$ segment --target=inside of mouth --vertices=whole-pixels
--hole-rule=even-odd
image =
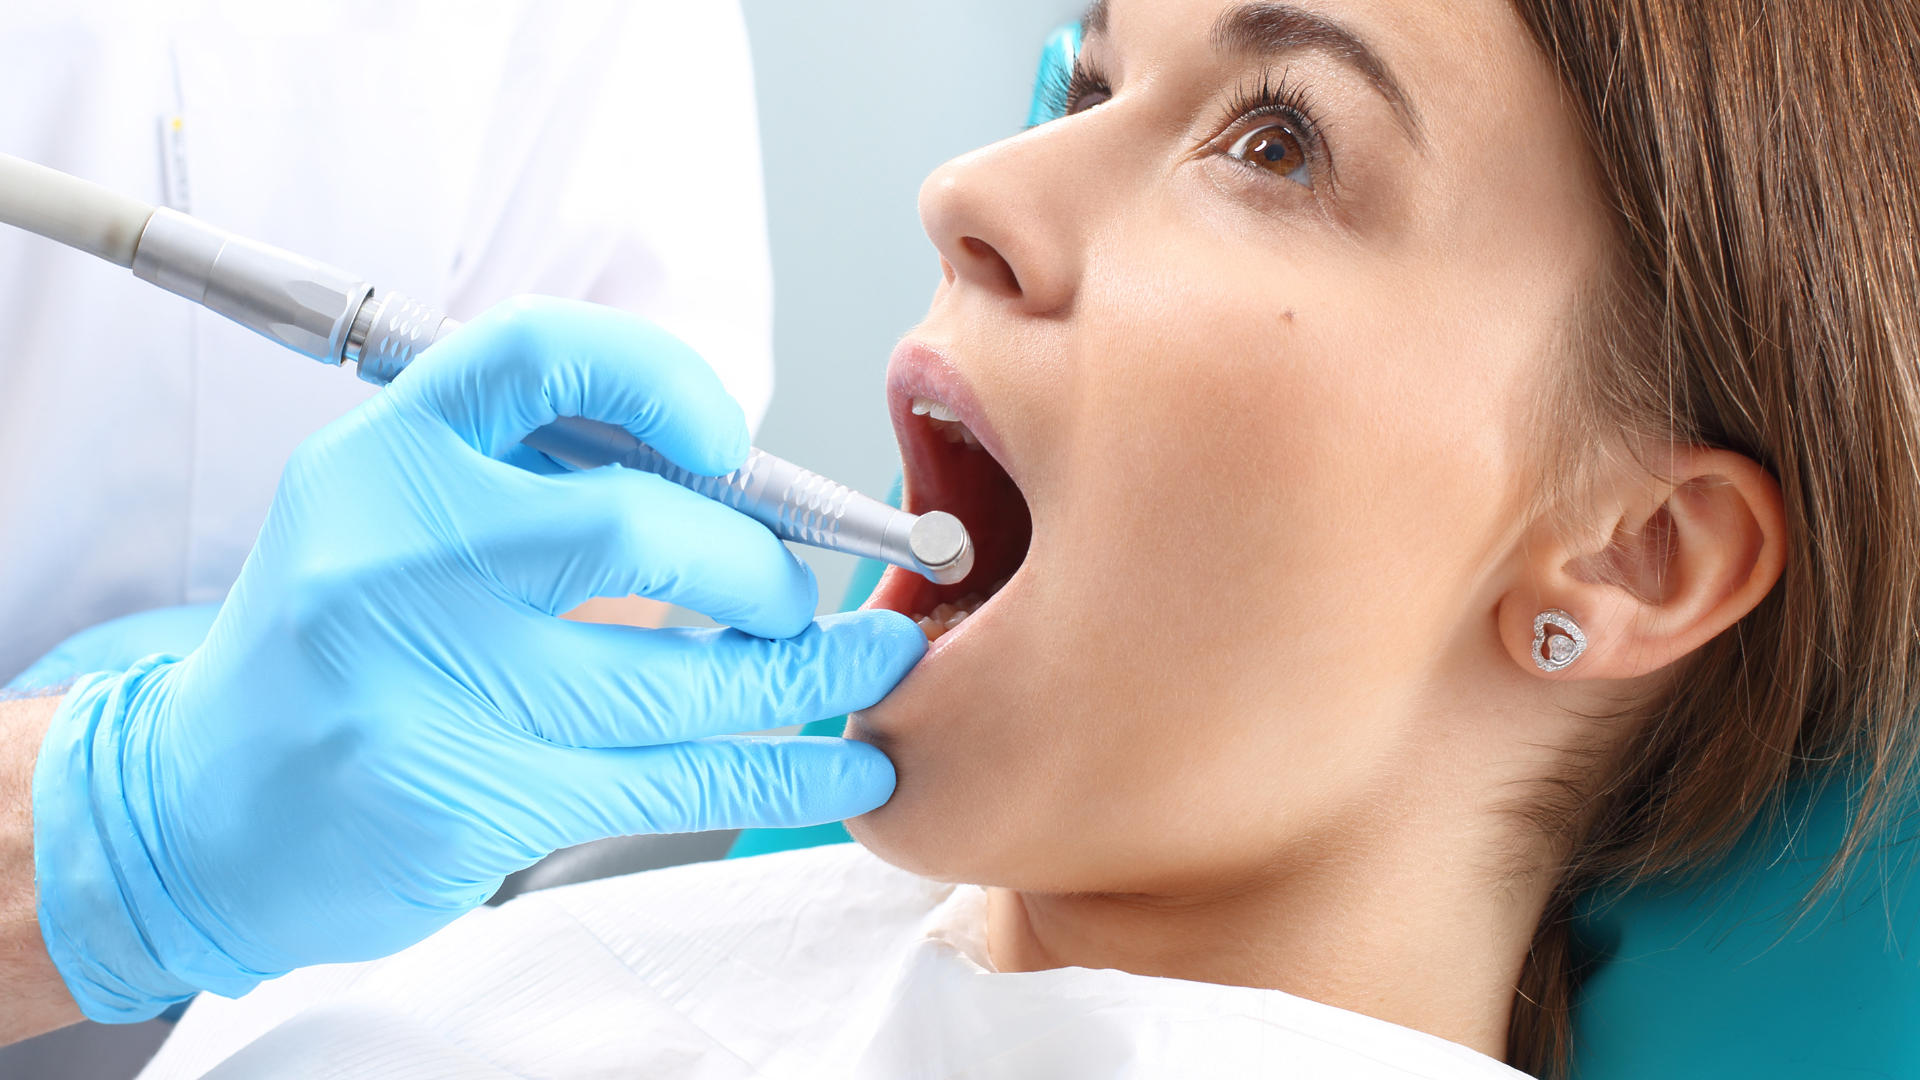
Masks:
[[[967,528],[975,550],[975,564],[969,576],[956,584],[940,585],[899,567],[888,568],[869,605],[897,611],[916,619],[931,641],[954,628],[995,595],[1015,575],[1025,558],[1032,533],[1031,515],[1024,497],[1005,470],[962,423],[940,404],[916,400],[907,449],[904,510],[918,514],[940,509],[956,516]]]

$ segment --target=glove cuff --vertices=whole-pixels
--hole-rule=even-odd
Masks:
[[[170,898],[147,853],[147,846],[129,809],[123,768],[128,722],[136,701],[149,705],[177,660],[166,655],[145,658],[124,673],[87,674],[73,684],[49,727],[38,757],[32,786],[38,919],[48,952],[84,1016],[101,1023],[127,1023],[148,1019],[205,988],[233,998],[250,990],[263,976],[243,970],[192,925]]]

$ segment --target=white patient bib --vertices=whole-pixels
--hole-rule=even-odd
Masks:
[[[233,1002],[202,995],[143,1076],[144,1080],[316,1080],[359,1076],[479,1080],[645,1077],[663,1080],[850,1077],[862,1080],[1286,1077],[1304,1080],[1515,1080],[1524,1074],[1446,1040],[1278,992],[1078,968],[1002,974],[985,965],[983,890],[934,883],[888,866],[855,844],[685,866],[537,893],[463,918],[426,942],[387,960],[299,971]]]

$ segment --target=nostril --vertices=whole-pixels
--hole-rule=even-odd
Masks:
[[[971,258],[975,265],[973,269],[985,286],[1012,297],[1019,297],[1022,293],[1021,286],[1011,266],[993,246],[982,240],[970,236],[961,238],[960,245]]]

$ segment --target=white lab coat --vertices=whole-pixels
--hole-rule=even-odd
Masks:
[[[345,1080],[350,1077],[433,1077],[437,1080],[581,1080],[621,1077],[679,1080],[1125,1080],[1273,1078],[1292,1080],[1526,1080],[1524,1074],[1463,1046],[1386,1022],[1279,992],[1077,968],[1027,973],[995,972],[984,944],[985,891],[936,883],[888,866],[857,845],[846,844],[739,860],[683,866],[536,893],[464,917],[431,939],[384,961],[308,969],[262,985],[237,1002],[201,994],[140,1080]]]
[[[701,350],[756,424],[771,397],[771,283],[750,59],[738,0],[353,0],[261,3],[256,0],[135,0],[48,4],[0,1],[0,149],[350,270],[465,319],[513,293],[540,292],[607,303],[651,317]],[[286,457],[303,438],[377,391],[351,374],[303,359],[99,260],[0,226],[0,681],[71,632],[130,611],[224,597],[256,536]]]

